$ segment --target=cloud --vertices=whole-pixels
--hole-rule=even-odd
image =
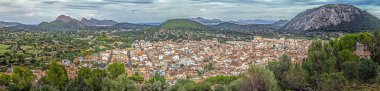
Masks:
[[[128,3],[141,4],[152,4],[153,2],[153,0],[105,0],[103,1],[118,3]]]
[[[352,4],[362,9],[364,9],[377,16],[380,16],[380,0],[0,0],[0,20],[7,21],[14,21],[33,24],[37,24],[43,21],[52,21],[59,15],[68,15],[77,19],[81,19],[83,17],[89,18],[110,19],[122,22],[161,22],[170,19],[176,18],[199,17],[228,20],[253,19],[265,19],[269,20],[290,19],[299,13],[307,9],[314,8],[326,4],[335,4],[339,3]]]

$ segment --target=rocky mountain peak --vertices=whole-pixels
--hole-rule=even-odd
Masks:
[[[57,17],[56,20],[57,21],[62,21],[66,23],[67,23],[73,20],[70,16],[62,15],[61,15]]]
[[[296,16],[288,23],[284,26],[284,30],[304,31],[315,30],[333,31],[346,30],[350,30],[348,29],[354,30],[369,29],[373,28],[373,24],[379,24],[376,22],[380,22],[380,20],[372,15],[352,5],[342,4],[328,4],[313,9],[309,9],[301,13]],[[349,28],[345,26],[350,25]]]

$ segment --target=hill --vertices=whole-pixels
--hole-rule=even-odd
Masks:
[[[154,25],[141,24],[137,24],[129,23],[123,22],[125,23],[118,23],[112,26],[113,27],[119,29],[140,29],[154,27]]]
[[[172,20],[168,20],[163,23],[158,27],[161,29],[176,30],[207,30],[208,28],[207,26],[203,25],[202,24],[195,21],[184,19],[170,19]]]
[[[38,25],[39,29],[44,30],[66,30],[81,29],[86,27],[86,25],[79,21],[75,19],[72,19],[71,17],[63,15],[61,15],[57,17],[56,20],[55,20],[51,22],[43,22]]]
[[[274,27],[270,24],[255,24],[241,25],[233,23],[229,23],[225,22],[227,23],[221,23],[217,25],[211,27],[221,30],[229,30],[236,31],[247,32],[260,31],[275,30],[276,30],[275,27]]]
[[[0,27],[10,27],[20,25],[25,25],[17,22],[10,22],[0,21]]]
[[[92,18],[88,20],[89,19],[83,18],[82,18],[81,22],[87,26],[111,26],[117,24],[118,22],[111,20],[100,20]]]
[[[283,30],[294,32],[308,32],[315,31],[334,32],[338,31],[343,32],[356,32],[370,30],[379,29],[380,27],[380,20],[376,17],[367,12],[360,9],[352,5],[342,4],[327,4],[329,5],[324,5],[316,8],[307,10],[303,12],[302,12],[296,16],[288,23],[283,27]]]

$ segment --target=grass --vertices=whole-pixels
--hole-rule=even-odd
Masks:
[[[1,54],[7,52],[8,51],[7,47],[8,49],[9,45],[0,44],[0,52]]]

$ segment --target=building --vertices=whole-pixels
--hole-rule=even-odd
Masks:
[[[365,58],[370,59],[371,53],[372,52],[368,51],[368,47],[367,46],[362,44],[358,42],[357,41],[355,48],[356,46],[356,50],[354,51],[354,55],[355,54],[361,58]]]

